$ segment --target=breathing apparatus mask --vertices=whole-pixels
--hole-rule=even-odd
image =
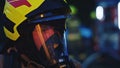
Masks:
[[[14,47],[16,47],[20,53],[25,55],[33,61],[34,61],[39,64],[43,65],[43,67],[48,68],[52,67],[57,68],[61,68],[65,67],[66,68],[69,61],[67,49],[66,39],[65,36],[66,38],[65,29],[66,31],[65,26],[65,19],[69,16],[67,15],[60,15],[50,16],[44,17],[44,14],[39,15],[40,17],[40,18],[36,16],[37,17],[32,18],[32,20],[29,20],[27,24],[25,23],[21,24],[18,28],[19,31],[21,36],[16,42],[18,44]]]

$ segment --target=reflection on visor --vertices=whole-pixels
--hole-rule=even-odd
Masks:
[[[40,28],[40,23],[38,26],[37,24],[33,32],[33,38],[35,43],[38,50],[40,50],[41,46],[54,34],[53,28],[51,27],[47,27],[41,26]],[[41,28],[42,27],[44,28]]]
[[[43,47],[45,54],[47,58],[53,66],[53,64],[57,64],[58,60],[57,60],[59,57],[61,53],[61,49],[60,51],[61,47],[58,45],[61,45],[60,41],[61,43],[60,39],[62,38],[59,37],[59,33],[58,32],[56,33],[53,27],[49,26],[42,25],[38,24],[39,25],[36,25],[34,30],[33,33],[33,37],[36,47],[38,50],[39,52],[42,46]]]

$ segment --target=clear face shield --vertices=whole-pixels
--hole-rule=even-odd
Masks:
[[[61,68],[65,67],[66,68],[67,66],[68,60],[67,47],[65,39],[66,39],[65,36],[65,19],[59,19],[61,20],[48,21],[50,22],[35,23],[33,26],[31,23],[29,28],[29,26],[29,25],[23,26],[25,27],[21,29],[22,35],[23,33],[23,39],[21,36],[22,41],[20,40],[18,44],[20,44],[16,46],[18,49],[19,50],[31,59],[39,64],[43,65],[45,68],[49,67],[58,68],[63,67]],[[28,34],[27,30],[31,30],[30,31]],[[25,42],[25,44],[21,44],[24,42]],[[34,27],[31,28],[31,26],[32,26]],[[25,51],[22,50],[25,49]],[[27,26],[28,28],[26,28]],[[24,29],[26,30],[23,30]],[[24,57],[23,58],[24,60]]]
[[[51,65],[55,66],[53,65],[59,66],[59,65],[63,67],[66,67],[65,63],[64,65],[61,64],[65,62],[65,57],[64,50],[65,52],[64,48],[65,50],[64,46],[65,42],[64,44],[65,37],[64,39],[64,28],[60,28],[59,29],[60,25],[56,26],[53,26],[41,24],[37,24],[36,26],[35,24],[35,27],[32,33],[34,42],[37,49],[39,51],[43,50],[42,52],[46,53],[43,55],[45,55],[47,60],[49,64],[47,65],[53,66]],[[63,26],[61,27],[64,27],[64,23]]]
[[[52,27],[44,25],[37,24],[35,27],[34,31],[33,32],[33,38],[37,49],[40,51],[41,47],[43,48],[45,54],[47,59],[48,59],[51,64],[57,64],[58,60],[57,60],[62,53],[62,48],[63,50],[62,46],[63,47],[61,35],[60,36],[59,31],[55,31],[54,28],[55,27]]]

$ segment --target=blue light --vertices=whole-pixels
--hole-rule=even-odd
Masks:
[[[80,32],[81,36],[87,38],[91,38],[92,36],[92,31],[88,28],[82,27],[81,29],[80,27]]]

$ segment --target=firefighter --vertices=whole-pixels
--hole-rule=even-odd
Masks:
[[[3,47],[1,53],[5,55],[4,63],[3,68],[75,68],[75,66],[73,62],[69,59],[67,51],[67,47],[65,35],[65,21],[68,16],[69,18],[70,10],[70,9],[67,3],[66,2],[68,1],[60,0],[6,0],[5,3],[2,19],[3,25],[3,29],[6,37],[5,40],[4,49]]]

